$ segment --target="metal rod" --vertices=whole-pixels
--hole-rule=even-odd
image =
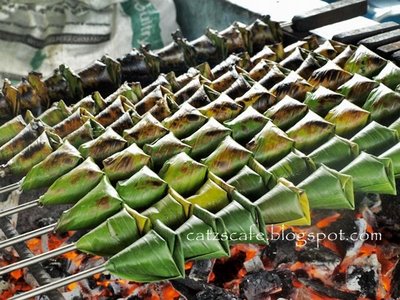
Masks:
[[[22,294],[13,296],[8,300],[26,300],[59,288],[78,281],[82,280],[99,273],[106,271],[105,265],[100,265],[70,276],[63,278],[57,280],[45,285],[39,287]]]
[[[0,242],[0,249],[1,249],[12,246],[15,244],[31,239],[31,238],[46,234],[52,232],[54,229],[56,224],[55,223],[44,227],[18,235]]]
[[[30,265],[35,264],[56,256],[75,250],[76,248],[75,244],[69,244],[62,247],[34,256],[14,263],[0,268],[0,276],[13,271],[19,269],[30,266]]]
[[[0,211],[0,218],[2,218],[19,212],[24,210],[38,206],[39,202],[39,200],[32,200],[34,201],[27,202],[11,208],[3,210]]]
[[[0,194],[4,194],[5,193],[10,192],[19,188],[21,184],[21,181],[14,183],[0,188]]]

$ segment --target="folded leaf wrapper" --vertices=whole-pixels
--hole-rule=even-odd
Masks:
[[[295,146],[297,150],[303,151],[307,153],[313,150],[325,142],[333,136],[335,132],[335,125],[323,119],[312,111],[309,111],[305,117],[304,117],[286,132],[289,137],[295,141]]]
[[[6,143],[14,137],[20,132],[27,126],[26,123],[21,115],[18,115],[9,121],[5,123],[0,126],[0,146],[4,145]]]
[[[89,119],[80,127],[76,130],[66,136],[64,139],[65,140],[69,141],[74,147],[79,148],[81,145],[98,137],[105,132],[105,128],[99,123],[93,119]]]
[[[162,198],[167,192],[168,186],[166,182],[159,177],[159,176],[146,166],[145,166],[136,173],[128,179],[118,182],[116,189],[118,193],[127,205],[134,209],[139,209],[146,208],[150,206]]]
[[[268,118],[264,116],[252,107],[250,105],[244,112],[239,115],[234,119],[228,122],[226,122],[223,124],[232,130],[232,136],[235,140],[240,142],[247,141],[260,131],[267,124]]]
[[[316,149],[308,155],[315,163],[316,165],[320,166],[323,164],[327,166],[336,170],[340,170],[344,167],[360,154],[359,146],[355,143],[348,140],[335,135],[333,138]]]
[[[212,117],[221,122],[235,118],[242,110],[242,106],[233,101],[229,96],[223,93],[215,100],[209,104],[203,107],[199,108],[199,111],[204,115],[208,117]]]
[[[76,246],[80,251],[96,255],[109,256],[116,254],[132,244],[133,243],[140,238],[141,234],[138,223],[141,221],[146,222],[146,218],[143,217],[138,221],[134,216],[139,214],[134,214],[131,209],[124,207],[123,209],[109,218],[98,226],[87,233],[76,242]]]
[[[396,179],[400,177],[400,143],[397,143],[397,144],[383,153],[378,157],[383,158],[390,158],[393,164],[394,173],[396,177]]]
[[[56,180],[49,188],[39,199],[39,203],[43,205],[62,204],[74,204],[96,186],[102,178],[104,174],[91,158],[87,158],[84,162]]]
[[[309,202],[310,208],[323,209],[354,209],[355,205],[354,200],[353,182],[351,176],[340,173],[323,165],[298,185],[298,187],[306,192]]]
[[[359,145],[360,151],[362,151],[376,155],[379,155],[399,142],[399,137],[396,131],[388,128],[373,121],[352,137],[351,141]]]
[[[123,203],[117,192],[113,187],[106,176],[103,176],[103,178],[95,188],[94,188],[74,205],[73,207],[63,212],[57,223],[55,230],[59,232],[64,232],[74,230],[90,229],[99,225],[107,219],[122,209]]]
[[[274,97],[268,90],[260,84],[256,82],[248,91],[241,96],[236,98],[233,100],[244,108],[247,108],[251,106],[259,112],[262,113],[264,112],[274,104],[276,103],[275,95]]]
[[[122,134],[124,130],[132,128],[141,119],[137,112],[133,109],[129,109],[119,118],[110,125],[109,125],[113,130],[119,134]]]
[[[284,130],[288,129],[305,116],[308,111],[308,106],[288,96],[286,96],[276,104],[266,111],[264,114],[266,117],[270,118],[275,125]]]
[[[306,193],[302,190],[296,187],[290,181],[279,179],[277,185],[254,203],[260,210],[266,224],[285,224],[298,226],[311,224],[309,205],[308,199]]]
[[[371,112],[371,119],[383,124],[387,124],[395,120],[399,116],[400,112],[400,93],[394,91],[388,88],[385,85],[381,84],[378,87],[371,91],[363,107],[365,109]]]
[[[374,77],[374,81],[375,80],[382,83],[389,88],[394,90],[400,83],[400,68],[390,61],[388,61],[386,65],[377,76]]]
[[[184,257],[187,260],[210,259],[224,257],[230,255],[228,240],[220,237],[227,233],[223,221],[219,218],[198,206],[195,205],[193,215],[188,220],[175,231],[181,238]]]
[[[83,108],[80,108],[77,110],[65,119],[53,127],[54,130],[56,134],[57,134],[62,138],[63,138],[74,131],[81,127],[88,119],[93,118],[94,118],[87,110]]]
[[[82,157],[79,151],[75,148],[66,140],[58,149],[47,156],[44,160],[32,167],[24,178],[22,182],[22,190],[29,190],[43,187],[51,185],[56,179],[70,171],[75,167],[82,161]]]
[[[153,164],[157,168],[161,167],[164,163],[166,161],[173,156],[181,152],[190,153],[191,147],[177,139],[171,131],[170,133],[164,136],[154,143],[152,144],[148,144],[143,147],[144,152],[145,152],[151,156]]]
[[[184,267],[184,259],[181,241],[178,235],[160,222],[158,222],[156,228],[150,231],[138,240],[114,256],[109,259],[105,266],[108,271],[116,276],[137,282],[149,282],[167,280],[179,278],[183,278],[185,274]]]
[[[149,166],[151,163],[151,157],[135,144],[131,144],[128,148],[114,154],[103,160],[104,171],[108,178],[113,181],[129,178],[130,176],[134,174],[138,171],[144,166]]]
[[[335,131],[337,135],[344,137],[350,137],[360,130],[365,127],[369,120],[370,114],[369,112],[359,107],[345,99],[338,105],[330,110],[324,119],[335,125]]]
[[[208,166],[209,170],[214,173],[214,174],[223,178],[229,176],[231,176],[241,169],[245,165],[246,165],[252,155],[252,153],[248,150],[239,144],[229,136],[222,141],[222,142],[208,157],[201,160],[202,163]]]
[[[343,95],[347,99],[352,102],[358,105],[362,106],[365,102],[371,91],[376,88],[379,84],[375,81],[356,73],[353,77],[338,88],[337,92]]]
[[[140,147],[147,143],[150,143],[160,138],[168,133],[168,129],[167,129],[155,118],[149,113],[144,115],[142,119],[136,125],[130,129],[124,131],[123,138],[127,140],[130,144],[135,143]]]
[[[262,176],[257,173],[246,165],[234,176],[227,181],[228,184],[231,185],[237,189],[239,193],[250,199],[257,199],[267,192],[268,190],[263,180]]]
[[[161,178],[167,182],[171,188],[177,191],[180,195],[186,196],[198,190],[205,180],[207,175],[207,167],[204,165],[197,162],[191,158],[184,152],[174,156],[165,163],[159,173]]]
[[[394,195],[396,194],[396,186],[395,182],[393,164],[391,160],[387,158],[379,158],[367,153],[362,152],[355,160],[340,171],[342,173],[350,175],[353,177],[354,189],[356,191],[368,193],[378,193]]]
[[[59,123],[69,116],[71,114],[70,110],[62,100],[61,101],[54,103],[51,107],[41,114],[38,118],[40,120],[49,126],[53,126]]]
[[[195,108],[188,103],[184,102],[181,106],[178,111],[173,114],[172,116],[168,117],[161,122],[169,130],[178,138],[183,138],[188,136],[193,133],[197,130],[203,125],[207,122],[207,117],[201,113]]]
[[[363,45],[360,45],[348,60],[344,66],[344,70],[348,71],[352,73],[357,73],[363,76],[369,77],[370,78],[374,75],[378,74],[384,67],[386,65],[387,61],[378,55],[367,48]]]
[[[188,137],[182,140],[182,142],[192,147],[191,154],[192,157],[199,158],[204,157],[210,154],[232,131],[228,128],[224,126],[216,120],[214,118],[210,118],[207,123],[203,125],[200,129]]]
[[[111,124],[124,114],[125,111],[131,108],[133,108],[133,104],[126,98],[122,96],[119,96],[118,98],[103,110],[97,115],[96,116],[96,121],[98,122],[105,127]]]
[[[339,104],[344,98],[344,96],[322,86],[320,86],[316,91],[307,93],[306,100],[305,98],[304,104],[311,110],[323,117],[329,112],[329,110],[333,108]]]
[[[278,101],[282,99],[287,95],[299,100],[304,100],[307,92],[310,92],[314,87],[304,79],[294,72],[290,72],[290,73],[285,79],[278,83],[273,86],[269,91],[276,97]]]
[[[332,90],[336,90],[340,86],[351,78],[352,74],[344,70],[331,61],[328,61],[325,65],[318,69],[314,71],[308,80],[311,85],[316,86],[323,86],[327,88]]]
[[[105,132],[97,138],[91,141],[85,143],[80,146],[78,150],[81,152],[82,156],[86,157],[90,157],[97,161],[101,161],[106,158],[123,149],[124,149],[128,142],[124,139],[111,128],[107,128]]]
[[[8,163],[4,166],[6,171],[12,174],[17,175],[24,175],[28,173],[31,169],[34,166],[45,159],[49,155],[53,152],[53,148],[49,139],[46,132],[43,132],[35,141],[7,162]]]

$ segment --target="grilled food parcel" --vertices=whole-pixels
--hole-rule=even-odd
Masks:
[[[399,176],[399,101],[397,93],[376,79],[384,77],[386,61],[362,47],[356,49],[333,42],[326,43],[316,48],[311,40],[298,47],[287,47],[284,60],[270,54],[273,50],[267,46],[260,52],[268,54],[266,58],[259,54],[249,58],[249,66],[245,69],[239,66],[246,56],[230,64],[223,62],[212,69],[194,76],[175,94],[162,84],[164,78],[159,80],[148,94],[136,102],[122,95],[121,90],[113,96],[95,116],[85,115],[89,118],[73,134],[85,126],[101,128],[100,134],[74,146],[66,136],[60,141],[52,128],[37,119],[28,124],[40,124],[45,137],[53,136],[55,151],[30,170],[22,182],[22,189],[51,186],[39,200],[42,205],[69,203],[75,204],[62,215],[57,225],[58,231],[92,229],[75,244],[80,251],[111,257],[107,263],[107,270],[122,277],[138,281],[154,281],[184,276],[183,262],[188,259],[212,258],[229,255],[229,244],[237,242],[266,243],[265,224],[285,224],[303,225],[311,223],[309,208],[354,208],[354,192],[395,193],[395,176]],[[228,237],[214,240],[193,240],[193,233],[201,237],[207,232]],[[365,82],[371,89],[363,100],[355,97],[358,88],[365,94]],[[113,124],[125,124],[122,119],[131,121],[134,125],[119,131]],[[54,172],[51,177],[40,179],[41,170]],[[356,66],[365,64],[366,57],[372,61],[367,70]],[[311,74],[307,80],[300,76],[298,69]],[[134,85],[135,95],[140,95],[139,88]],[[113,112],[117,106],[122,108],[118,114]],[[57,161],[58,157],[69,159]]]

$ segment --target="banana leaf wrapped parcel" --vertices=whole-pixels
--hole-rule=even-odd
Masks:
[[[386,65],[374,78],[374,80],[375,80],[394,90],[400,83],[399,77],[400,75],[400,68],[390,61],[388,61]]]
[[[320,85],[314,92],[307,93],[304,103],[311,110],[324,118],[329,111],[330,110],[341,103],[340,102],[344,99],[344,96],[338,93],[326,88]]]
[[[379,84],[379,83],[373,80],[356,73],[355,73],[352,78],[344,83],[338,87],[337,92],[343,95],[347,99],[352,102],[358,105],[363,105],[367,99],[371,91],[375,89]]]
[[[375,75],[379,73],[384,67],[386,65],[387,61],[372,51],[367,48],[363,45],[359,45],[350,58],[347,61],[344,66],[344,70],[345,70],[351,73],[357,73],[363,76],[370,78]]]
[[[4,145],[6,143],[14,137],[26,127],[27,125],[24,119],[20,114],[12,119],[0,126],[0,146]]]
[[[95,139],[105,132],[105,128],[99,123],[93,119],[89,118],[84,124],[77,129],[66,136],[64,138],[65,141],[69,141],[74,147],[78,148],[83,144],[90,141]]]

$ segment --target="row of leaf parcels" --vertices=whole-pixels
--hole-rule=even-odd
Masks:
[[[268,223],[286,223],[303,224],[309,222],[308,203],[315,207],[337,207],[350,208],[354,206],[353,189],[368,192],[395,193],[392,161],[364,153],[358,156],[358,149],[376,154],[381,149],[398,149],[398,137],[395,131],[373,122],[353,136],[352,141],[336,136],[332,139],[324,131],[328,122],[312,113],[300,102],[287,97],[277,102],[268,91],[267,97],[249,100],[251,104],[235,115],[229,111],[234,105],[228,106],[228,112],[221,100],[228,101],[229,90],[220,95],[215,89],[217,78],[209,86],[202,84],[200,89],[216,92],[216,99],[205,105],[219,104],[222,109],[214,111],[190,106],[193,95],[173,114],[160,122],[148,114],[132,128],[136,127],[133,138],[143,149],[134,144],[123,151],[113,154],[114,158],[126,158],[151,157],[153,171],[145,165],[127,175],[118,175],[111,180],[117,181],[119,176],[126,176],[127,180],[118,182],[115,189],[103,172],[111,179],[114,172],[103,171],[89,158],[77,168],[58,180],[41,199],[44,204],[82,198],[72,209],[64,214],[58,225],[59,230],[94,227],[99,222],[106,220],[77,243],[79,249],[97,254],[112,255],[103,251],[118,249],[118,245],[132,245],[111,259],[108,268],[121,276],[142,281],[164,279],[153,270],[139,278],[146,267],[143,262],[148,257],[148,251],[139,251],[151,240],[159,245],[157,234],[165,240],[164,246],[170,250],[166,257],[176,259],[163,230],[155,224],[160,220],[170,228],[175,229],[174,242],[178,233],[183,249],[183,258],[190,259],[221,256],[221,251],[212,254],[209,247],[216,247],[215,243],[208,242],[193,250],[193,244],[181,227],[189,226],[191,217],[196,216],[206,223],[205,217],[195,213],[201,207],[223,221],[226,230],[213,232],[243,234],[251,242],[257,242],[249,232],[250,228],[256,228],[262,233],[264,220]],[[315,161],[318,166],[324,163],[336,169],[345,159],[350,162],[342,171],[345,175],[323,166],[315,171],[315,165],[310,158],[292,149],[300,144],[298,140],[290,137],[288,132],[296,125],[304,131],[308,124],[316,125],[311,132],[315,145],[306,144],[301,150],[306,151]],[[115,242],[127,231],[122,221],[116,222],[122,231],[118,235],[114,229],[107,233],[110,223],[121,214],[126,215],[126,209],[135,223],[140,234],[123,244]],[[148,129],[144,135],[137,134],[138,125],[144,119],[160,136],[153,136],[155,141],[140,142],[140,138],[149,139]],[[142,262],[135,261],[132,274],[128,274],[117,262],[127,259],[127,255],[143,256]],[[77,182],[77,173],[92,175],[81,188],[65,190],[65,183],[72,185]],[[285,133],[279,121],[279,114],[284,122],[291,118],[299,118]],[[94,218],[86,221],[78,212],[89,208]],[[299,189],[282,179],[275,185],[274,177],[285,177],[298,184]],[[261,104],[260,99],[271,102],[266,110],[253,108]],[[259,150],[248,154],[251,141],[262,141],[255,144]],[[283,141],[291,141],[291,147],[277,150]],[[179,260],[171,261],[172,269],[180,270]],[[281,129],[260,113],[273,113],[270,117]],[[278,105],[283,103],[290,114],[285,115]],[[370,139],[375,134],[387,137],[383,140]],[[270,141],[279,141],[274,147],[268,148]],[[292,107],[304,110],[294,115]],[[248,91],[234,98],[243,102],[242,98]],[[181,131],[191,127],[192,124],[194,133]],[[194,116],[200,116],[204,123],[195,125],[199,118]],[[370,177],[371,172],[382,175],[375,178]],[[70,190],[81,194],[67,195]],[[76,156],[82,156],[82,152],[75,150]],[[209,131],[224,134],[208,135]],[[188,143],[195,133],[194,143]],[[190,251],[197,251],[197,255],[189,255]],[[309,94],[315,96],[320,88]],[[376,147],[377,143],[383,144],[384,148]],[[138,192],[130,199],[133,190]],[[202,233],[201,229],[189,232]],[[328,191],[320,186],[333,188]],[[271,67],[280,67],[270,62]],[[103,159],[92,156],[99,162]],[[262,161],[267,170],[257,161]],[[120,166],[113,171],[122,171]],[[322,132],[326,137],[317,136]],[[202,159],[200,163],[192,159]],[[107,211],[108,206],[115,207]],[[249,220],[245,227],[244,220]],[[149,229],[150,222],[154,229]]]
[[[43,79],[41,74],[32,72],[15,87],[7,79],[3,87],[3,93],[0,92],[0,120],[9,120],[10,116],[14,116],[29,110],[36,115],[48,108],[51,103],[62,99],[68,103],[73,103],[85,96],[99,90],[103,95],[111,93],[120,86],[122,82],[138,82],[145,86],[154,81],[161,72],[165,73],[172,72],[181,74],[190,68],[206,61],[213,65],[218,63],[226,58],[228,54],[246,51],[251,54],[258,52],[264,45],[282,41],[282,33],[278,23],[270,21],[268,17],[248,25],[243,24],[238,22],[221,31],[209,30],[196,40],[189,42],[178,32],[173,34],[173,42],[161,49],[152,51],[144,47],[140,49],[134,49],[122,58],[114,59],[106,55],[77,73],[64,65],[60,65],[49,78]]]

